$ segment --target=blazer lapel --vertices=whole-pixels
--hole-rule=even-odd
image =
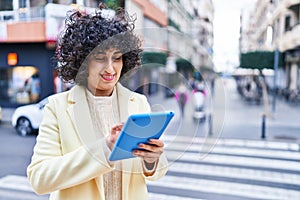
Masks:
[[[138,112],[138,107],[136,97],[135,97],[133,92],[124,87],[119,83],[118,83],[116,89],[117,87],[117,91],[119,108],[121,122],[126,122],[127,119],[129,115],[133,114]],[[132,159],[125,159],[127,160],[122,160],[122,195],[123,199],[128,200],[128,196],[127,192],[129,187],[130,187],[130,178],[133,172],[132,170],[134,160]]]
[[[87,146],[95,142],[97,138],[94,132],[92,121],[90,114],[89,107],[86,99],[85,88],[80,86],[75,86],[71,89],[70,93],[68,101],[69,101],[68,113],[73,123],[76,128],[78,137],[79,137],[83,145],[87,145]]]
[[[119,83],[118,82],[116,89],[117,87],[118,102],[119,106],[120,118],[121,122],[126,122],[127,119],[130,114],[136,113],[138,112],[138,108],[137,104],[136,99],[133,92],[124,87]]]
[[[89,107],[86,99],[85,88],[80,86],[75,86],[71,89],[68,101],[69,101],[69,105],[68,112],[71,119],[77,131],[78,136],[81,140],[82,144],[87,146],[93,143],[97,139],[93,128],[92,120],[90,114]],[[119,109],[120,118],[121,122],[126,122],[129,115],[137,112],[138,108],[136,100],[134,96],[134,93],[129,90],[118,83],[116,88],[117,90]],[[132,171],[133,159],[127,160],[122,160],[122,194],[124,199],[128,199],[127,196],[127,192],[130,185],[130,179]]]

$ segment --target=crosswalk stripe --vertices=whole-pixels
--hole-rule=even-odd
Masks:
[[[36,195],[33,191],[31,187],[27,178],[28,177],[23,176],[13,175],[7,175],[7,176],[0,178],[0,199],[7,200],[13,199],[14,200],[18,199],[19,200],[37,200],[35,199],[44,200],[49,199],[49,195]]]
[[[293,186],[299,190],[300,188],[300,174],[290,174],[286,173],[272,172],[264,170],[253,170],[241,168],[229,167],[212,166],[193,164],[177,162],[171,164],[168,171],[169,174],[176,174],[180,173],[184,176],[190,175],[193,176],[199,175],[205,177],[220,177],[224,179],[238,179],[250,181],[261,181],[265,182],[269,184],[273,183],[277,183],[279,185],[283,185],[285,184],[291,187]]]
[[[207,149],[210,147],[206,147],[205,144],[199,145],[193,144],[187,147],[185,144],[177,143],[171,143],[173,144],[166,147],[167,150],[190,151],[198,152],[204,154],[204,153],[217,154],[224,154],[251,157],[271,158],[272,159],[291,160],[300,162],[300,156],[299,152],[292,152],[284,150],[279,150],[261,149],[257,149],[237,147],[231,147],[229,148],[225,146],[216,146],[211,149]]]
[[[0,188],[7,189],[21,190],[22,191],[33,192],[33,191],[29,183],[29,182],[25,176],[9,175],[0,179]]]
[[[12,199],[17,200],[15,199],[22,200],[33,200],[37,199],[37,196],[35,194],[27,192],[15,190],[1,189],[0,187],[0,199],[3,200],[8,200]],[[41,198],[39,197],[40,200],[43,199],[47,200],[46,199],[46,198],[41,197]]]
[[[217,164],[224,165],[224,164],[228,165],[246,167],[252,167],[270,169],[286,170],[290,170],[292,172],[300,172],[299,162],[271,159],[254,158],[248,157],[244,157],[229,155],[223,156],[225,155],[218,155],[208,154],[207,156],[203,157],[198,153],[184,152],[185,153],[170,151],[166,151],[167,158],[171,161],[177,161],[179,158],[183,163],[184,161],[192,163],[202,163]]]
[[[214,144],[218,146],[244,147],[253,148],[257,148],[276,150],[286,150],[298,152],[300,151],[300,146],[298,143],[286,142],[273,141],[261,140],[247,140],[239,139],[217,138],[213,138],[193,137],[178,135],[163,135],[162,138],[166,144],[166,146],[171,143],[177,142],[191,144]]]
[[[294,143],[282,143],[266,141],[247,141],[232,139],[217,139],[219,140],[200,138],[193,138],[193,142],[190,137],[165,136],[164,140],[166,144],[165,152],[169,161],[169,169],[167,175],[161,179],[153,182],[147,181],[149,192],[149,200],[188,200],[211,199],[215,198],[220,199],[300,199],[300,160],[299,145]],[[4,197],[11,198],[9,192],[14,191],[19,191],[18,195],[24,194],[24,200],[35,199],[30,197],[35,195],[26,177],[22,176],[8,175],[0,179],[0,197]]]
[[[208,193],[226,195],[232,195],[232,197],[266,199],[300,199],[300,162],[299,145],[291,143],[284,143],[260,141],[256,142],[239,140],[231,140],[207,141],[202,138],[196,138],[192,141],[186,137],[179,137],[165,137],[166,149],[166,153],[168,158],[171,162],[167,176],[158,181],[148,183],[150,187],[165,187],[171,189],[184,189],[188,191],[197,191],[201,194]],[[212,151],[205,151],[211,147]],[[201,188],[202,184],[205,187]]]
[[[150,191],[149,196],[149,200],[196,200],[195,198],[182,197],[171,195],[167,195],[155,193],[151,193]],[[197,198],[197,200],[204,200],[202,199],[201,199]]]
[[[300,193],[296,191],[284,189],[268,187],[269,186],[260,186],[248,184],[220,181],[216,181],[210,180],[181,177],[172,176],[168,175],[157,181],[151,182],[147,182],[148,185],[153,186],[165,187],[175,189],[180,189],[184,188],[188,190],[200,192],[206,192],[222,194],[248,197],[260,199],[300,199]]]

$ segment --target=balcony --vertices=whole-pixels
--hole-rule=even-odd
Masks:
[[[45,11],[44,7],[32,7],[30,8],[21,8],[17,10],[7,11],[0,11],[0,22],[9,22],[30,21],[39,21],[44,20],[45,16]]]
[[[285,51],[296,48],[298,46],[300,46],[300,36],[299,38],[300,32],[300,24],[296,24],[291,30],[284,33],[281,37],[279,41],[279,47],[280,51]]]
[[[2,30],[0,32],[0,42],[7,42],[11,43],[22,42],[42,42],[46,41],[45,26],[45,12],[44,7],[34,7],[30,8],[21,8],[17,10],[11,11],[0,11],[0,25]]]
[[[284,3],[285,7],[288,8],[293,7],[291,6],[299,5],[300,3],[300,1],[298,0],[285,0]]]
[[[4,43],[35,42],[48,42],[46,41],[55,42],[58,34],[64,26],[65,15],[67,11],[77,9],[85,10],[87,13],[91,13],[95,11],[95,8],[82,7],[76,4],[66,5],[48,3],[45,7],[41,7],[21,8],[17,10],[11,11],[0,11],[0,43]],[[107,15],[112,15],[111,11],[107,10]]]

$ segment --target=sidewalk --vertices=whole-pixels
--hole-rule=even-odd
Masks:
[[[250,104],[242,99],[237,91],[234,79],[219,79],[218,84],[216,84],[215,99],[219,99],[220,90],[225,90],[225,115],[222,133],[222,136],[226,138],[260,139],[262,131],[262,114],[266,111],[263,102],[259,105],[254,104]],[[272,99],[269,95],[267,111],[269,114],[265,121],[265,126],[266,140],[281,140],[284,142],[296,142],[300,143],[300,125],[299,121],[300,117],[300,105],[292,105],[279,98],[276,99],[276,108],[275,113],[272,113]]]
[[[232,79],[221,79],[221,78],[216,81],[213,101],[209,100],[208,99],[209,105],[205,108],[207,112],[212,112],[214,116],[213,119],[213,129],[216,132],[214,136],[225,138],[240,139],[261,140],[262,124],[262,114],[265,109],[263,104],[257,105],[251,105],[244,101],[239,95],[236,89],[235,81]],[[266,136],[266,140],[276,140],[286,142],[296,142],[300,143],[300,125],[299,121],[300,117],[300,105],[292,105],[279,98],[276,99],[276,108],[275,113],[271,112],[272,106],[271,97],[269,97],[269,102],[268,109],[270,114],[266,119],[265,124]],[[148,96],[148,99],[153,111],[171,110],[175,112],[174,119],[171,121],[178,127],[182,122],[183,128],[189,131],[195,127],[192,119],[193,107],[191,101],[193,97],[191,93],[188,101],[190,101],[185,110],[186,115],[184,119],[181,118],[179,107],[177,103],[173,97],[167,98],[164,97],[164,91],[162,90],[155,94]],[[2,122],[11,124],[11,118],[15,108],[2,108]]]
[[[257,105],[255,104],[250,104],[241,98],[237,91],[235,81],[234,79],[221,79],[221,78],[216,80],[215,87],[214,96],[213,100],[208,97],[205,109],[207,114],[211,112],[213,117],[212,129],[213,134],[212,137],[218,137],[232,139],[255,140],[262,140],[261,136],[262,132],[262,115],[265,110],[264,104]],[[269,114],[265,121],[265,141],[271,141],[299,143],[300,145],[300,123],[298,122],[300,118],[300,106],[294,106],[277,97],[276,102],[276,108],[275,113],[272,113],[272,100],[269,95],[269,101],[268,108]],[[162,108],[166,110],[171,109],[175,112],[175,117],[173,121],[176,125],[183,122],[184,128],[187,132],[191,131],[195,126],[192,119],[193,107],[190,101],[186,108],[185,117],[182,122],[179,107],[174,99],[175,98],[164,98],[163,91],[159,92],[159,93],[149,96],[148,99],[151,105],[157,108]],[[206,125],[200,125],[201,127],[196,127],[201,129],[200,132],[206,131],[207,132],[197,136],[207,135],[208,129],[208,120],[205,121]],[[193,97],[191,93],[188,99],[192,100]],[[202,129],[203,126],[207,126]]]
[[[2,123],[11,123],[11,118],[15,110],[15,108],[2,108]]]

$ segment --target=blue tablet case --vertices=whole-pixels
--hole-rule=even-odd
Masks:
[[[136,114],[129,116],[127,121],[124,125],[117,140],[108,160],[112,161],[130,158],[136,157],[132,153],[133,149],[138,149],[138,144],[143,143],[147,143],[149,139],[154,139],[152,138],[158,139],[162,134],[166,128],[173,117],[175,112],[152,112],[154,113],[140,114]]]

